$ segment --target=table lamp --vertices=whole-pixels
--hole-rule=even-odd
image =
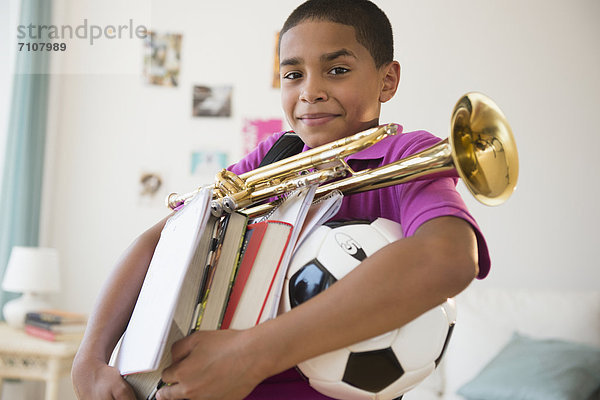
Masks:
[[[3,309],[4,318],[9,325],[15,327],[23,327],[26,313],[51,307],[43,295],[47,293],[58,292],[60,288],[60,276],[57,250],[52,248],[15,246],[12,249],[2,285],[2,289],[6,291],[23,293],[22,296],[6,303]]]

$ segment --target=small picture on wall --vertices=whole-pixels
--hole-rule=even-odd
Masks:
[[[279,66],[280,62],[279,57],[279,48],[278,50],[279,42],[279,33],[278,31],[275,35],[274,56],[273,72],[272,83],[272,87],[275,88],[280,88],[280,75]]]
[[[244,151],[246,154],[252,151],[260,142],[276,132],[282,131],[283,123],[282,119],[245,119],[243,125],[243,133]]]
[[[152,197],[157,193],[160,188],[162,184],[162,180],[161,176],[157,173],[150,172],[146,172],[141,174],[139,182],[140,186],[140,196],[147,196]]]
[[[193,105],[192,116],[197,117],[209,116],[212,117],[231,117],[232,86],[194,86],[193,91]]]
[[[191,175],[202,176],[214,176],[214,174],[229,165],[227,153],[220,151],[198,151],[192,152],[191,156],[190,171]]]
[[[182,34],[160,33],[149,31],[144,41],[144,76],[147,83],[157,85],[174,87],[178,86],[180,69]]]

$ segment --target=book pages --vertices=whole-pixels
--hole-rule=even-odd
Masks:
[[[315,200],[314,200],[309,209],[302,227],[297,241],[296,241],[294,250],[300,246],[304,239],[310,235],[315,229],[336,215],[342,205],[343,196],[342,192],[338,190],[334,190],[326,195]]]

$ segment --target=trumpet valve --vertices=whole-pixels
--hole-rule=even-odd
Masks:
[[[213,216],[218,218],[221,217],[224,213],[223,207],[221,203],[221,199],[216,199],[218,200],[212,200],[210,204],[211,213]]]
[[[225,212],[230,213],[231,213],[238,209],[238,205],[237,204],[233,198],[229,196],[228,196],[223,199],[223,208]]]
[[[223,193],[221,197],[229,195],[240,192],[246,189],[246,185],[244,181],[238,176],[234,173],[225,169],[223,169],[217,173],[215,177],[215,189],[221,193]]]
[[[224,212],[230,213],[250,205],[258,199],[253,196],[254,192],[248,189],[241,190],[242,191],[225,196],[221,200],[220,198],[220,203]]]

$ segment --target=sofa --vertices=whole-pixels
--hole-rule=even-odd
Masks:
[[[457,321],[444,357],[435,372],[417,387],[404,395],[403,400],[529,400],[544,399],[583,400],[600,399],[600,291],[523,290],[488,288],[481,286],[482,282],[475,282],[455,298],[457,307]]]

